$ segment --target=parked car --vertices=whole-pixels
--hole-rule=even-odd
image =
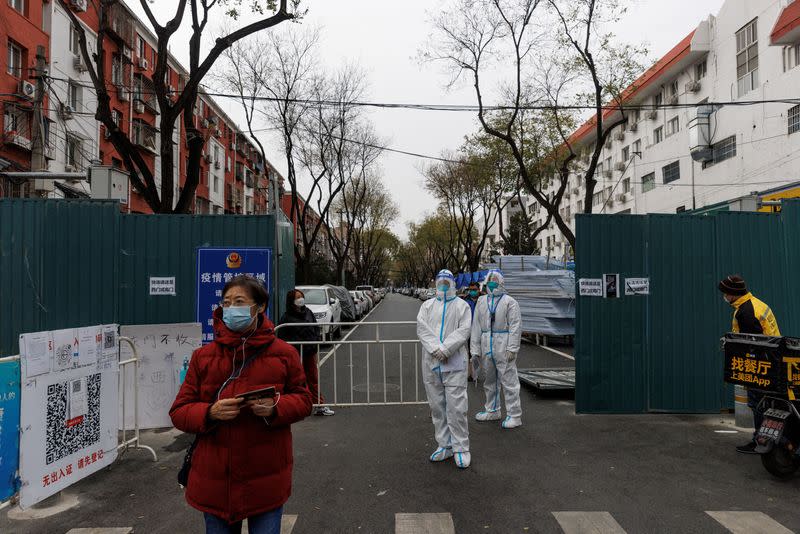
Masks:
[[[358,319],[362,318],[366,313],[367,308],[366,299],[358,294],[360,293],[356,291],[349,291],[354,301],[356,312]]]
[[[355,291],[355,293],[359,295],[363,302],[364,310],[365,315],[373,309],[374,304],[371,298],[367,295],[365,291]]]
[[[352,297],[347,289],[343,287],[327,284],[326,287],[333,291],[335,296],[339,301],[342,309],[341,318],[342,322],[353,322],[358,319],[355,308],[355,304]]]
[[[313,312],[317,322],[324,323],[337,323],[341,322],[342,309],[341,304],[331,288],[326,286],[300,286],[296,288],[304,293],[306,306]],[[327,325],[322,327],[322,331],[323,335],[332,337],[341,334],[341,326],[335,326]]]
[[[363,291],[372,291],[374,290],[373,286],[369,285],[360,285],[356,287],[356,290]]]

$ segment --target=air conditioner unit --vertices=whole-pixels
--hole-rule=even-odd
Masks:
[[[60,106],[60,114],[63,120],[68,120],[73,118],[74,110],[69,104],[63,104],[63,102]]]
[[[637,132],[638,128],[638,124],[637,122],[633,122],[628,125],[628,130],[631,132]]]
[[[629,197],[627,193],[622,193],[617,196],[617,200],[622,203],[624,203],[628,201],[629,199]]]
[[[31,149],[31,140],[19,134],[15,131],[6,132],[6,143],[14,145],[29,150]]]
[[[619,141],[623,141],[625,138],[625,134],[624,130],[621,129],[614,133],[614,139],[618,140]]]
[[[645,115],[647,119],[652,120],[657,120],[658,116],[658,110],[654,109],[649,111],[645,114]]]
[[[130,61],[132,57],[132,49],[124,45],[122,55],[123,53],[123,57],[127,58]]]
[[[211,163],[212,161],[212,157],[210,154],[206,154],[205,156],[204,154],[204,159],[207,163]]]
[[[219,169],[221,168],[221,164],[220,161],[215,161],[214,163],[214,167],[215,169]]]
[[[147,59],[143,57],[139,57],[138,60],[138,64],[139,68],[143,70],[147,70],[149,67],[149,63]]]
[[[104,131],[104,139],[110,139],[111,135],[111,132],[109,128],[105,126]]]
[[[679,103],[678,102],[679,98],[677,94],[673,95],[668,99],[668,103],[671,105],[675,105]]]
[[[70,4],[74,11],[79,12],[85,12],[87,9],[88,0],[70,0]]]
[[[236,150],[236,143],[233,141],[231,141],[230,145],[230,149],[232,150]]]
[[[36,86],[32,83],[25,80],[19,81],[18,94],[27,99],[32,99],[36,97]]]
[[[606,203],[607,207],[613,207],[615,203],[613,197],[611,198],[609,198]]]
[[[624,172],[626,168],[626,166],[625,162],[618,162],[614,165],[614,169],[621,172]]]
[[[698,81],[689,81],[691,82],[687,82],[685,88],[686,92],[696,93],[700,91],[701,87],[701,83]]]
[[[217,137],[221,137],[222,136],[222,132],[220,128],[216,129],[216,135]]]
[[[80,72],[84,72],[88,70],[86,65],[83,60],[83,56],[81,54],[77,54],[73,56],[73,63],[74,69]]]
[[[218,123],[218,119],[216,116],[213,116],[209,117],[209,123],[212,125],[216,126]]]
[[[607,178],[611,178],[612,176],[612,171],[610,170],[604,170],[603,173],[603,177]]]
[[[207,119],[203,119],[202,123],[202,127],[206,129],[209,127],[209,120]]]
[[[128,102],[130,99],[130,90],[124,87],[119,87],[118,90],[118,97],[121,102]]]
[[[134,111],[137,113],[143,113],[145,109],[144,103],[140,100],[138,100],[138,99],[134,101]]]

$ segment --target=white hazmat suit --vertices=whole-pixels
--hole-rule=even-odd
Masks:
[[[417,334],[422,346],[422,375],[432,415],[438,449],[429,457],[431,461],[437,462],[453,457],[459,468],[469,467],[471,460],[469,451],[467,386],[468,344],[471,328],[471,311],[468,304],[456,296],[454,277],[450,271],[443,270],[436,276],[437,297],[423,302],[417,317]]]
[[[483,369],[485,378],[484,387],[486,398],[485,409],[474,416],[479,421],[499,420],[502,418],[500,392],[502,386],[507,415],[502,424],[502,428],[514,428],[522,425],[522,412],[520,400],[520,386],[516,364],[516,356],[520,349],[521,331],[521,313],[517,301],[505,293],[503,276],[500,271],[492,270],[487,273],[486,282],[488,294],[480,297],[476,305],[472,327],[470,351],[474,358],[478,358]]]

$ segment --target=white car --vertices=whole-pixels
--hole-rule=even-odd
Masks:
[[[359,295],[363,302],[364,310],[365,314],[370,312],[374,306],[374,303],[370,297],[363,291],[358,290],[354,292]]]
[[[353,298],[355,304],[357,317],[360,318],[366,314],[367,310],[367,306],[364,298],[356,291],[350,291],[350,293]]]
[[[305,294],[305,304],[314,314],[316,321],[320,323],[339,323],[341,320],[341,304],[329,287],[323,286],[300,286],[296,288]],[[336,335],[341,335],[341,325],[337,326],[326,325],[322,327],[323,336],[326,338],[331,334]]]

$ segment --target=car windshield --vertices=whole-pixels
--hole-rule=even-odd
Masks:
[[[328,304],[326,292],[324,289],[316,288],[311,288],[307,289],[301,289],[305,295],[305,303],[308,305],[326,305]]]

